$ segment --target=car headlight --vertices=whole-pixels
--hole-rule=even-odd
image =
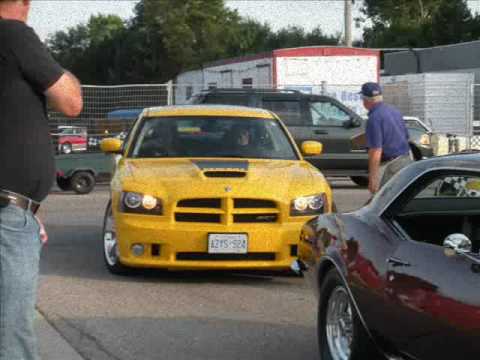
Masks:
[[[301,216],[314,215],[323,213],[327,205],[326,196],[324,193],[310,196],[305,196],[294,199],[291,204],[290,211],[290,216]]]
[[[431,141],[430,140],[430,135],[426,134],[423,134],[420,138],[420,144],[425,145],[430,145]]]
[[[155,215],[163,215],[163,208],[161,200],[153,196],[147,194],[143,194],[134,192],[123,192],[122,194],[120,210],[126,213],[148,214]]]

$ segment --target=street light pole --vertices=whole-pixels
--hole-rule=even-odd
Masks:
[[[344,16],[345,42],[345,46],[350,47],[352,46],[352,0],[345,0],[344,12]]]

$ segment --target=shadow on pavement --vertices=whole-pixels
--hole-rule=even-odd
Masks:
[[[168,314],[152,314],[150,318],[143,317],[111,318],[63,319],[49,320],[78,352],[87,359],[106,360],[116,359],[129,360],[140,359],[144,360],[173,359],[178,360],[251,359],[280,360],[313,359],[318,357],[316,334],[315,328],[293,324],[283,324],[258,321],[238,320],[234,318],[206,317],[168,317]]]

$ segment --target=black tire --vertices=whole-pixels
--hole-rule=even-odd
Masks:
[[[90,172],[84,171],[79,171],[72,176],[70,181],[71,187],[77,194],[87,194],[91,192],[94,188],[96,183],[94,176]]]
[[[60,149],[60,153],[67,154],[68,154],[72,153],[73,149],[71,144],[69,143],[66,143],[62,144]]]
[[[369,181],[367,176],[353,176],[349,178],[357,185],[361,187],[368,187],[368,185]]]
[[[326,323],[329,301],[333,293],[339,289],[343,289],[348,295],[348,291],[335,268],[328,272],[323,281],[320,288],[320,294],[318,306],[318,318],[317,329],[320,357],[321,360],[334,360],[327,338],[327,330]],[[353,319],[352,330],[352,340],[350,346],[350,355],[347,360],[381,359],[385,360],[375,348],[364,327],[359,318],[355,308],[349,299],[349,303],[351,310]]]
[[[58,187],[63,191],[67,191],[71,190],[71,185],[70,180],[69,178],[57,177],[56,182]]]
[[[102,233],[102,251],[105,265],[110,273],[117,275],[127,275],[131,273],[132,269],[124,265],[120,262],[118,258],[112,264],[112,258],[110,262],[107,260],[106,249],[106,238],[105,236],[107,231],[112,231],[109,229],[107,229],[107,218],[112,215],[111,201],[109,201],[106,208],[104,217]]]

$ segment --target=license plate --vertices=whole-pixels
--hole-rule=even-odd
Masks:
[[[208,234],[208,253],[240,254],[246,254],[248,250],[248,238],[247,234]]]

